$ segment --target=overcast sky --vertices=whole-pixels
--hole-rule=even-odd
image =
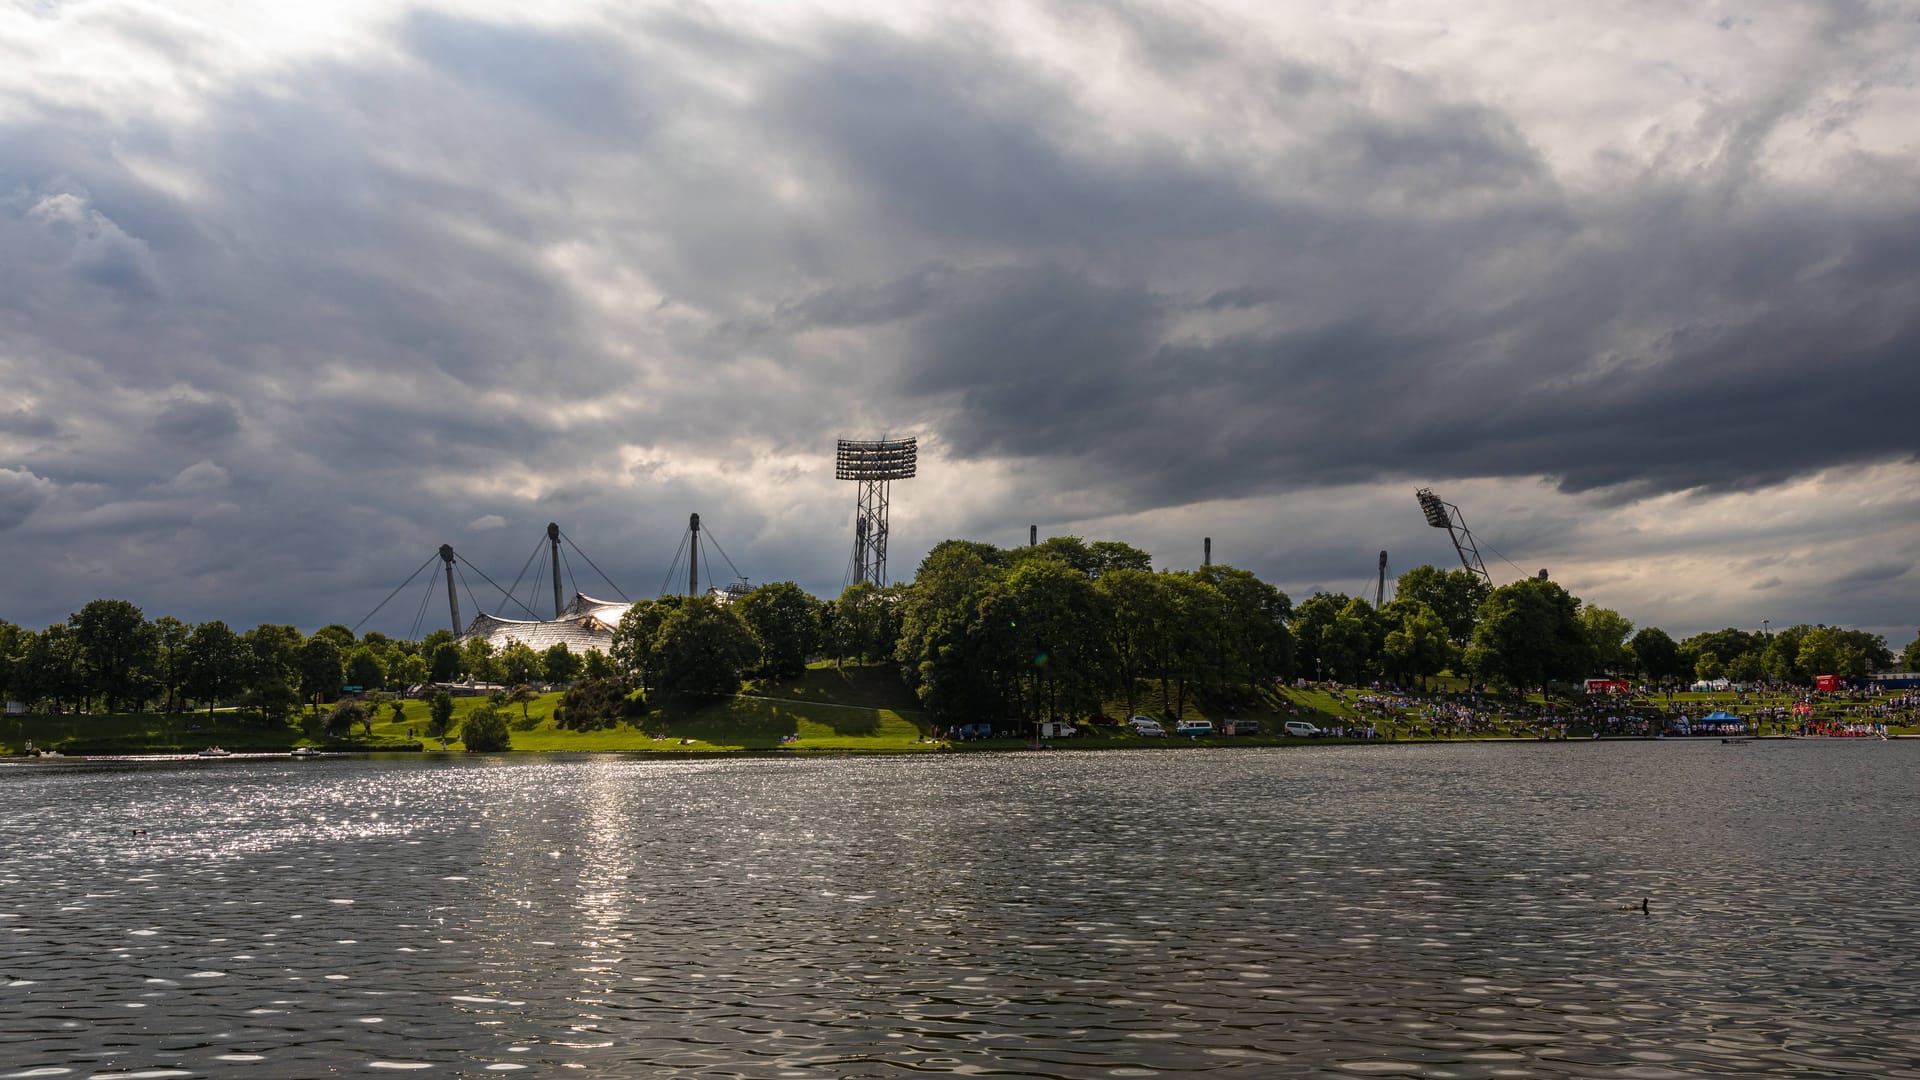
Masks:
[[[750,581],[791,579],[826,597],[846,584],[856,490],[832,478],[835,437],[918,436],[921,475],[893,485],[891,577],[903,579],[941,538],[1023,544],[1028,530],[1134,542],[1167,568],[1198,565],[1202,544],[1293,594],[1369,589],[1381,548],[1394,569],[1458,563],[1412,498],[1427,484],[1463,509],[1498,583],[1544,567],[1578,596],[1674,633],[1808,621],[1863,627],[1904,645],[1920,622],[1920,10],[1903,3],[1490,2],[842,4],[282,4],[25,0],[0,12],[0,618],[39,628],[102,596],[191,620],[355,624],[445,541],[505,585],[554,521],[632,597],[659,592],[692,511]],[[412,633],[425,595],[414,587],[366,627]],[[576,561],[582,591],[610,592]],[[418,630],[445,624],[438,598]]]

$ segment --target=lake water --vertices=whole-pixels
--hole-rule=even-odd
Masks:
[[[290,759],[0,767],[0,1077],[383,1076],[901,1077],[926,1073],[1050,1077],[1242,1076],[1920,1076],[1919,742],[1770,742],[1732,747],[1716,742],[1409,746],[667,762],[614,758]]]

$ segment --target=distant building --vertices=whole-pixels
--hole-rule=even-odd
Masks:
[[[486,640],[497,650],[516,640],[540,653],[559,643],[565,643],[571,653],[580,654],[590,651],[605,653],[610,651],[613,631],[632,604],[624,602],[604,601],[577,592],[560,617],[553,620],[513,620],[482,613],[475,618],[460,637],[462,643],[478,638]]]

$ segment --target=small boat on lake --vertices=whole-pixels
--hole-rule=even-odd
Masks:
[[[197,753],[198,758],[223,758],[232,756],[231,752],[216,746],[210,746]]]
[[[321,752],[311,747],[304,746],[294,748],[291,752],[289,756],[295,758],[312,758],[321,756]]]

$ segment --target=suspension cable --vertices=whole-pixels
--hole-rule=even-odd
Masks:
[[[590,557],[573,542],[563,531],[561,537],[576,553],[580,554],[587,563],[615,592],[623,601],[631,602],[624,592],[592,561]]]
[[[365,616],[353,626],[351,632],[357,635],[360,628],[406,587],[423,571],[431,564],[435,556],[431,556],[404,581],[391,592]]]

